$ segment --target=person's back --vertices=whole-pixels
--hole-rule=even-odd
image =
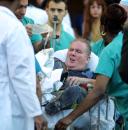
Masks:
[[[0,42],[0,58],[1,56],[0,64],[1,70],[0,77],[0,84],[1,88],[4,88],[0,91],[5,94],[0,96],[5,96],[0,98],[2,98],[1,105],[5,107],[3,109],[2,111],[2,107],[0,107],[1,108],[0,113],[1,116],[5,114],[7,116],[3,117],[0,123],[1,123],[6,120],[7,124],[10,124],[9,118],[12,118],[12,114],[15,113],[14,106],[13,102],[10,96],[12,96],[11,93],[12,95],[11,91],[16,91],[20,88],[16,87],[16,82],[13,82],[16,77],[17,77],[18,80],[17,74],[18,72],[19,74],[21,73],[16,71],[21,68],[18,68],[20,66],[17,66],[23,59],[26,55],[25,50],[24,51],[23,58],[21,55],[21,57],[19,56],[22,49],[19,49],[18,44],[21,40],[22,42],[20,47],[22,48],[25,47],[29,48],[29,52],[31,56],[33,56],[33,52],[32,49],[31,44],[24,43],[29,40],[28,37],[24,37],[24,40],[22,39],[25,35],[26,33],[23,26],[10,10],[4,7],[0,7],[1,12],[0,29],[1,30],[0,33],[1,37]],[[4,124],[4,123],[0,125],[0,128],[0,129],[5,130],[9,129],[10,130],[12,129],[7,127],[9,126],[7,125]],[[22,32],[24,35],[19,36],[21,35],[18,34]],[[20,58],[21,61],[18,61],[17,58]],[[9,21],[9,22],[7,25],[6,22]],[[22,85],[22,82],[19,86]],[[31,61],[28,59],[29,60],[28,63]],[[8,118],[8,116],[9,116],[11,117]],[[15,42],[16,40],[17,42],[17,43]],[[17,50],[17,51],[15,50],[16,48]],[[32,65],[34,63],[30,64]],[[33,74],[32,78],[34,76]],[[6,109],[6,112],[3,112],[5,111]],[[2,127],[3,125],[3,128],[1,128]],[[18,50],[18,54],[17,52]],[[29,66],[31,67],[33,66]],[[17,69],[15,68],[17,67]],[[18,86],[18,82],[17,84]],[[19,109],[18,111],[20,111]],[[21,65],[22,67],[22,64]],[[13,106],[10,106],[11,105]]]
[[[23,130],[26,126],[30,126],[31,130],[34,129],[34,118],[37,125],[37,118],[40,120],[38,117],[42,114],[37,96],[36,97],[35,86],[35,82],[34,55],[33,51],[32,46],[29,39],[24,27],[23,26],[13,13],[17,7],[19,3],[19,1],[15,0],[13,1],[8,0],[4,1],[0,1],[0,10],[1,14],[0,27],[0,33],[1,37],[0,42],[0,69],[1,67],[0,74],[0,96],[2,100],[1,99],[0,106],[0,116],[1,114],[0,129],[3,130],[13,130],[21,128]],[[14,122],[14,119],[18,121],[18,117],[22,117],[22,119],[27,116],[26,125],[22,125],[21,121],[20,124]]]
[[[121,53],[121,61],[120,65],[119,70],[122,80],[128,84],[128,73],[127,69],[128,63],[127,56],[128,58],[128,23],[126,23],[124,27],[124,34],[123,41],[123,45]]]
[[[8,130],[12,130],[11,127],[11,123],[10,125],[11,119],[11,112],[12,114],[11,107],[11,101],[9,96],[10,92],[9,87],[9,81],[8,72],[6,68],[7,68],[8,61],[7,60],[5,51],[6,47],[7,46],[5,42],[5,38],[8,38],[10,34],[11,34],[14,29],[16,29],[16,26],[12,26],[10,27],[10,24],[14,24],[14,21],[12,17],[10,17],[14,15],[6,8],[1,6],[0,9],[1,14],[0,27],[0,33],[1,37],[0,42],[0,69],[1,67],[0,75],[1,79],[0,77],[0,90],[1,88],[0,95],[1,99],[2,99],[0,103],[0,113],[2,121],[1,119],[0,124],[0,129],[5,130],[10,129]],[[9,30],[10,31],[2,31],[4,30],[8,30],[8,27],[10,28]],[[5,24],[7,20],[8,22],[9,20],[9,24]],[[4,124],[7,122],[8,122],[8,124]]]

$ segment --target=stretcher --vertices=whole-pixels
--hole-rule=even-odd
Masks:
[[[45,103],[55,97],[50,93],[55,90],[54,85],[54,83],[60,80],[61,72],[62,74],[62,69],[58,70],[53,70],[54,62],[54,57],[55,57],[63,61],[63,63],[66,59],[67,53],[67,49],[55,52],[51,49],[45,49],[47,50],[43,50],[36,55],[36,57],[38,61],[41,66],[42,70],[42,79],[41,83],[42,87],[42,95],[43,93],[42,100],[42,109],[44,117],[47,119],[48,123],[49,130],[55,129],[54,128],[54,127],[58,120],[64,117],[69,114],[72,110],[72,109],[62,111],[52,116],[48,115],[45,111],[44,109]],[[113,130],[114,126],[115,126],[114,117],[114,111],[115,109],[113,99],[107,96],[103,96],[105,97],[100,101],[87,112],[86,112],[74,121],[68,128],[68,130]],[[89,60],[88,67],[93,71],[95,71],[99,59],[98,58],[94,53],[91,53],[90,62]]]

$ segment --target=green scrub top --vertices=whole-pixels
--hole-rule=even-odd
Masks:
[[[102,51],[106,46],[105,47],[104,41],[105,40],[101,39],[98,41],[91,47],[92,51],[93,52],[99,57]],[[115,35],[115,39],[114,37],[113,42],[119,41],[118,40],[120,36],[119,37],[120,33],[118,33],[116,37]]]
[[[126,84],[122,81],[118,71],[119,63],[120,65],[121,56],[121,52],[123,40],[123,34],[120,32],[117,36],[109,45],[104,48],[100,55],[100,57],[98,65],[96,69],[96,73],[103,75],[110,78],[107,88],[106,93],[111,96],[114,96],[116,98],[116,102],[117,108],[122,115],[128,120],[128,84]],[[128,125],[128,122],[127,123]],[[128,129],[128,126],[127,127]]]
[[[105,47],[104,45],[104,41],[105,40],[101,39],[100,40],[96,42],[96,43],[91,46],[91,48],[92,52],[93,52],[99,57],[102,51]]]
[[[64,31],[63,26],[62,28],[60,38],[56,39],[55,47],[55,51],[66,49],[68,49],[69,48],[71,43],[75,38],[73,37],[68,33]],[[50,46],[52,47],[52,39],[50,42]]]
[[[39,34],[32,34],[32,37],[31,35],[30,39],[33,45],[34,44],[37,42],[41,41],[42,40],[42,36]],[[24,16],[21,21],[22,22],[24,26],[28,24],[34,24],[34,21],[30,18]]]
[[[33,34],[30,38],[32,44],[36,44],[34,43],[38,42],[42,40],[42,36],[37,34]],[[20,21],[22,22],[24,26],[28,24],[34,24],[34,21],[33,20],[29,18],[24,16],[22,20]],[[41,72],[41,68],[36,58],[35,59],[35,63],[36,73]]]

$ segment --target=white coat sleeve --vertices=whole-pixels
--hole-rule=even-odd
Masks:
[[[36,95],[36,84],[35,65],[35,61],[33,49],[24,27],[20,24],[12,31],[15,33],[8,34],[10,38],[8,43],[6,46],[6,50],[7,56],[9,74],[10,82],[14,91],[19,99],[21,105],[27,116],[32,117],[34,117],[42,114],[40,106],[38,99]]]

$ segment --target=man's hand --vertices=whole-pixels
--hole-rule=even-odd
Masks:
[[[68,77],[66,81],[67,81],[67,83],[71,86],[83,84],[88,84],[89,83],[94,85],[95,84],[95,80],[94,79],[84,78],[72,76],[71,76],[69,77]]]
[[[70,86],[78,85],[82,84],[86,82],[86,78],[83,78],[72,76],[67,78],[67,82],[68,82]]]
[[[55,126],[54,130],[66,130],[67,127],[71,124],[73,120],[72,120],[68,117],[66,117],[62,119],[57,122]]]
[[[47,130],[48,129],[47,126],[47,121],[45,119],[44,120],[42,116],[36,116],[35,119],[36,130]]]
[[[32,26],[29,24],[28,23],[25,27],[28,35],[31,36],[32,36]]]

